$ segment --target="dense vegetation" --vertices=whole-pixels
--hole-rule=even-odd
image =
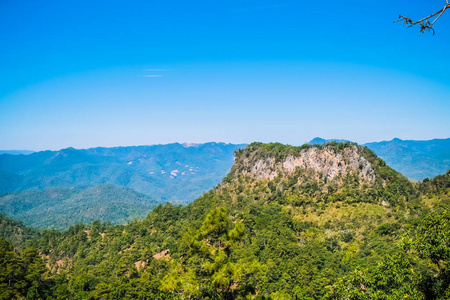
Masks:
[[[56,284],[51,276],[49,270],[45,265],[36,249],[32,248],[26,248],[21,253],[17,253],[11,243],[1,238],[0,239],[0,299],[22,299],[26,297],[28,299],[45,299],[53,295],[51,287]]]
[[[0,193],[8,193],[25,191],[46,190],[52,188],[68,188],[83,189],[103,184],[107,184],[126,187],[149,196],[156,201],[165,203],[167,201],[182,203],[191,202],[201,195],[203,191],[213,188],[227,173],[233,163],[233,151],[246,145],[239,145],[219,143],[210,143],[191,145],[174,143],[165,145],[80,149],[69,148],[56,151],[45,151],[37,152],[27,155],[0,155]]]
[[[90,223],[96,219],[111,221],[112,224],[123,224],[137,217],[141,219],[158,203],[187,204],[199,197],[202,193],[216,186],[231,168],[233,161],[233,151],[246,146],[220,143],[190,144],[176,144],[130,147],[78,149],[69,148],[58,151],[47,151],[37,152],[27,155],[12,155],[0,153],[0,212],[28,225],[43,229],[65,229],[77,223]],[[383,158],[387,164],[410,178],[418,180],[444,173],[450,166],[450,140],[406,141],[395,139],[391,141],[364,144],[370,149]],[[255,150],[251,155],[264,157],[270,155],[278,159],[301,152],[311,146],[296,147],[273,143],[265,145],[253,143],[265,151]],[[327,140],[316,138],[309,143],[319,147],[327,142],[333,141],[336,145],[352,145],[346,140]],[[309,186],[314,190],[321,181],[311,181]],[[367,195],[363,193],[357,197],[367,199]],[[392,186],[390,191],[383,192],[396,192],[397,188]],[[336,189],[334,185],[326,184],[331,189]],[[9,153],[30,153],[18,151]]]
[[[0,211],[7,215],[24,221],[26,225],[42,228],[63,230],[78,223],[90,223],[98,219],[109,221],[113,224],[124,224],[136,218],[142,219],[146,214],[158,204],[158,202],[143,194],[138,193],[133,190],[123,187],[106,184],[79,190],[68,188],[53,188],[42,191],[26,191],[7,194],[0,197]]]
[[[362,145],[371,150],[388,163],[387,164],[409,178],[417,181],[433,177],[439,174],[445,173],[450,167],[450,139],[438,139],[418,141],[416,140],[402,140],[397,137],[390,141],[374,142],[367,143]],[[346,140],[328,140],[320,138],[315,138],[308,143],[312,145],[317,144],[321,145],[333,141],[346,143]]]
[[[237,153],[235,166],[221,184],[187,206],[159,205],[141,221],[135,220],[126,225],[116,225],[95,221],[89,225],[78,224],[65,231],[47,230],[38,232],[3,217],[0,226],[11,233],[1,235],[15,245],[0,239],[0,286],[7,297],[38,299],[275,299],[394,299],[448,299],[450,294],[448,261],[450,257],[450,172],[419,183],[412,183],[388,166],[368,149],[349,143],[332,143],[321,146],[290,147],[279,144],[254,144]],[[334,177],[297,168],[290,173],[277,172],[278,177],[258,179],[248,166],[257,161],[273,161],[273,169],[282,161],[314,148],[338,156],[345,152],[359,155],[369,164],[357,166],[356,172]],[[359,173],[369,165],[373,168],[374,180],[369,182]],[[342,155],[342,164],[351,163],[350,158]],[[32,260],[32,267],[25,268],[24,262]]]

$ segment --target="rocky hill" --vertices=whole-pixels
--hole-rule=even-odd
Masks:
[[[317,203],[341,200],[342,201],[371,202],[387,205],[406,201],[415,194],[413,184],[405,177],[388,166],[369,149],[349,142],[343,143],[332,142],[322,145],[305,145],[298,147],[284,145],[276,143],[270,144],[253,143],[244,149],[236,151],[234,164],[229,174],[224,180],[224,185],[217,189],[231,188],[232,194],[243,189],[248,192],[260,193],[254,186],[268,186],[270,191],[285,195],[290,193],[294,195],[291,200],[295,198],[300,203],[306,199],[313,200]],[[262,193],[261,197],[265,198],[269,193]]]
[[[445,173],[450,167],[450,139],[416,140],[402,140],[397,137],[390,141],[374,142],[367,143],[362,145],[369,148],[385,161],[391,167],[411,179],[418,181]],[[313,144],[322,145],[329,142],[349,142],[345,140],[325,139],[317,137],[310,141],[309,144]]]
[[[270,144],[266,145],[255,143],[250,145],[244,150],[238,150],[235,155],[235,162],[230,174],[234,176],[250,176],[256,179],[267,179],[272,180],[276,177],[281,176],[287,177],[298,171],[308,175],[310,180],[321,180],[325,182],[340,181],[349,176],[354,176],[358,178],[361,183],[369,183],[373,184],[375,181],[375,172],[371,164],[364,156],[364,151],[355,144],[344,144],[330,143],[324,146],[308,147],[310,146],[296,147],[291,147],[280,144]]]

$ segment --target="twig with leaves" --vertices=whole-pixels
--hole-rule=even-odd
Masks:
[[[402,21],[404,25],[410,25],[407,27],[411,27],[415,25],[419,25],[420,29],[420,32],[423,33],[426,31],[432,31],[434,36],[435,32],[432,27],[436,21],[440,18],[445,11],[450,8],[450,5],[449,0],[446,0],[446,5],[440,10],[424,18],[417,21],[413,21],[413,20],[407,17],[400,15],[398,20],[393,22],[397,22]],[[434,17],[434,16],[439,15],[433,20],[435,21],[430,22],[430,19]]]

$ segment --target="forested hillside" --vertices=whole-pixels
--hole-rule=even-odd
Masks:
[[[432,178],[437,175],[445,173],[450,167],[450,139],[416,140],[402,140],[397,137],[390,141],[374,142],[363,144],[384,160],[391,167],[411,179],[419,181],[428,178]],[[323,144],[334,141],[339,142],[347,142],[344,140],[339,140],[316,138],[309,142],[309,144]]]
[[[160,203],[152,199],[148,196],[137,192],[128,188],[105,184],[79,190],[71,188],[52,188],[42,191],[26,191],[8,194],[0,197],[0,212],[17,220],[23,220],[24,224],[39,228],[54,229],[62,230],[78,223],[90,223],[98,219],[111,222],[113,224],[124,224],[131,221],[135,218],[142,219],[152,209]]]
[[[64,231],[46,230],[39,232],[28,229],[22,239],[17,232],[25,232],[24,226],[4,217],[1,227],[17,233],[1,235],[13,243],[1,240],[0,286],[4,294],[16,297],[70,299],[349,299],[447,299],[449,292],[450,215],[448,208],[450,201],[450,172],[420,183],[412,183],[405,177],[389,167],[369,149],[350,143],[330,143],[322,145],[296,147],[277,144],[254,143],[236,152],[233,168],[219,185],[187,206],[159,205],[142,220],[115,226],[96,221],[89,225],[75,225]],[[33,258],[35,268],[24,267]]]
[[[27,155],[12,155],[6,154],[0,155],[0,192],[8,193],[29,190],[45,190],[50,188],[61,187],[81,189],[103,184],[108,184],[127,187],[149,196],[159,202],[187,203],[192,201],[203,193],[216,185],[227,173],[232,164],[234,151],[245,146],[221,143],[185,144],[174,143],[165,145],[79,149],[68,148],[57,151],[45,151],[37,152]]]

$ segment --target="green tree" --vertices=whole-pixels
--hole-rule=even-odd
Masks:
[[[364,272],[356,269],[352,274],[342,277],[332,287],[324,299],[347,300],[387,300],[408,299],[413,300],[424,299],[424,295],[419,291],[418,284],[418,278],[414,273],[411,259],[408,255],[401,253],[385,256],[381,262],[372,270]]]

